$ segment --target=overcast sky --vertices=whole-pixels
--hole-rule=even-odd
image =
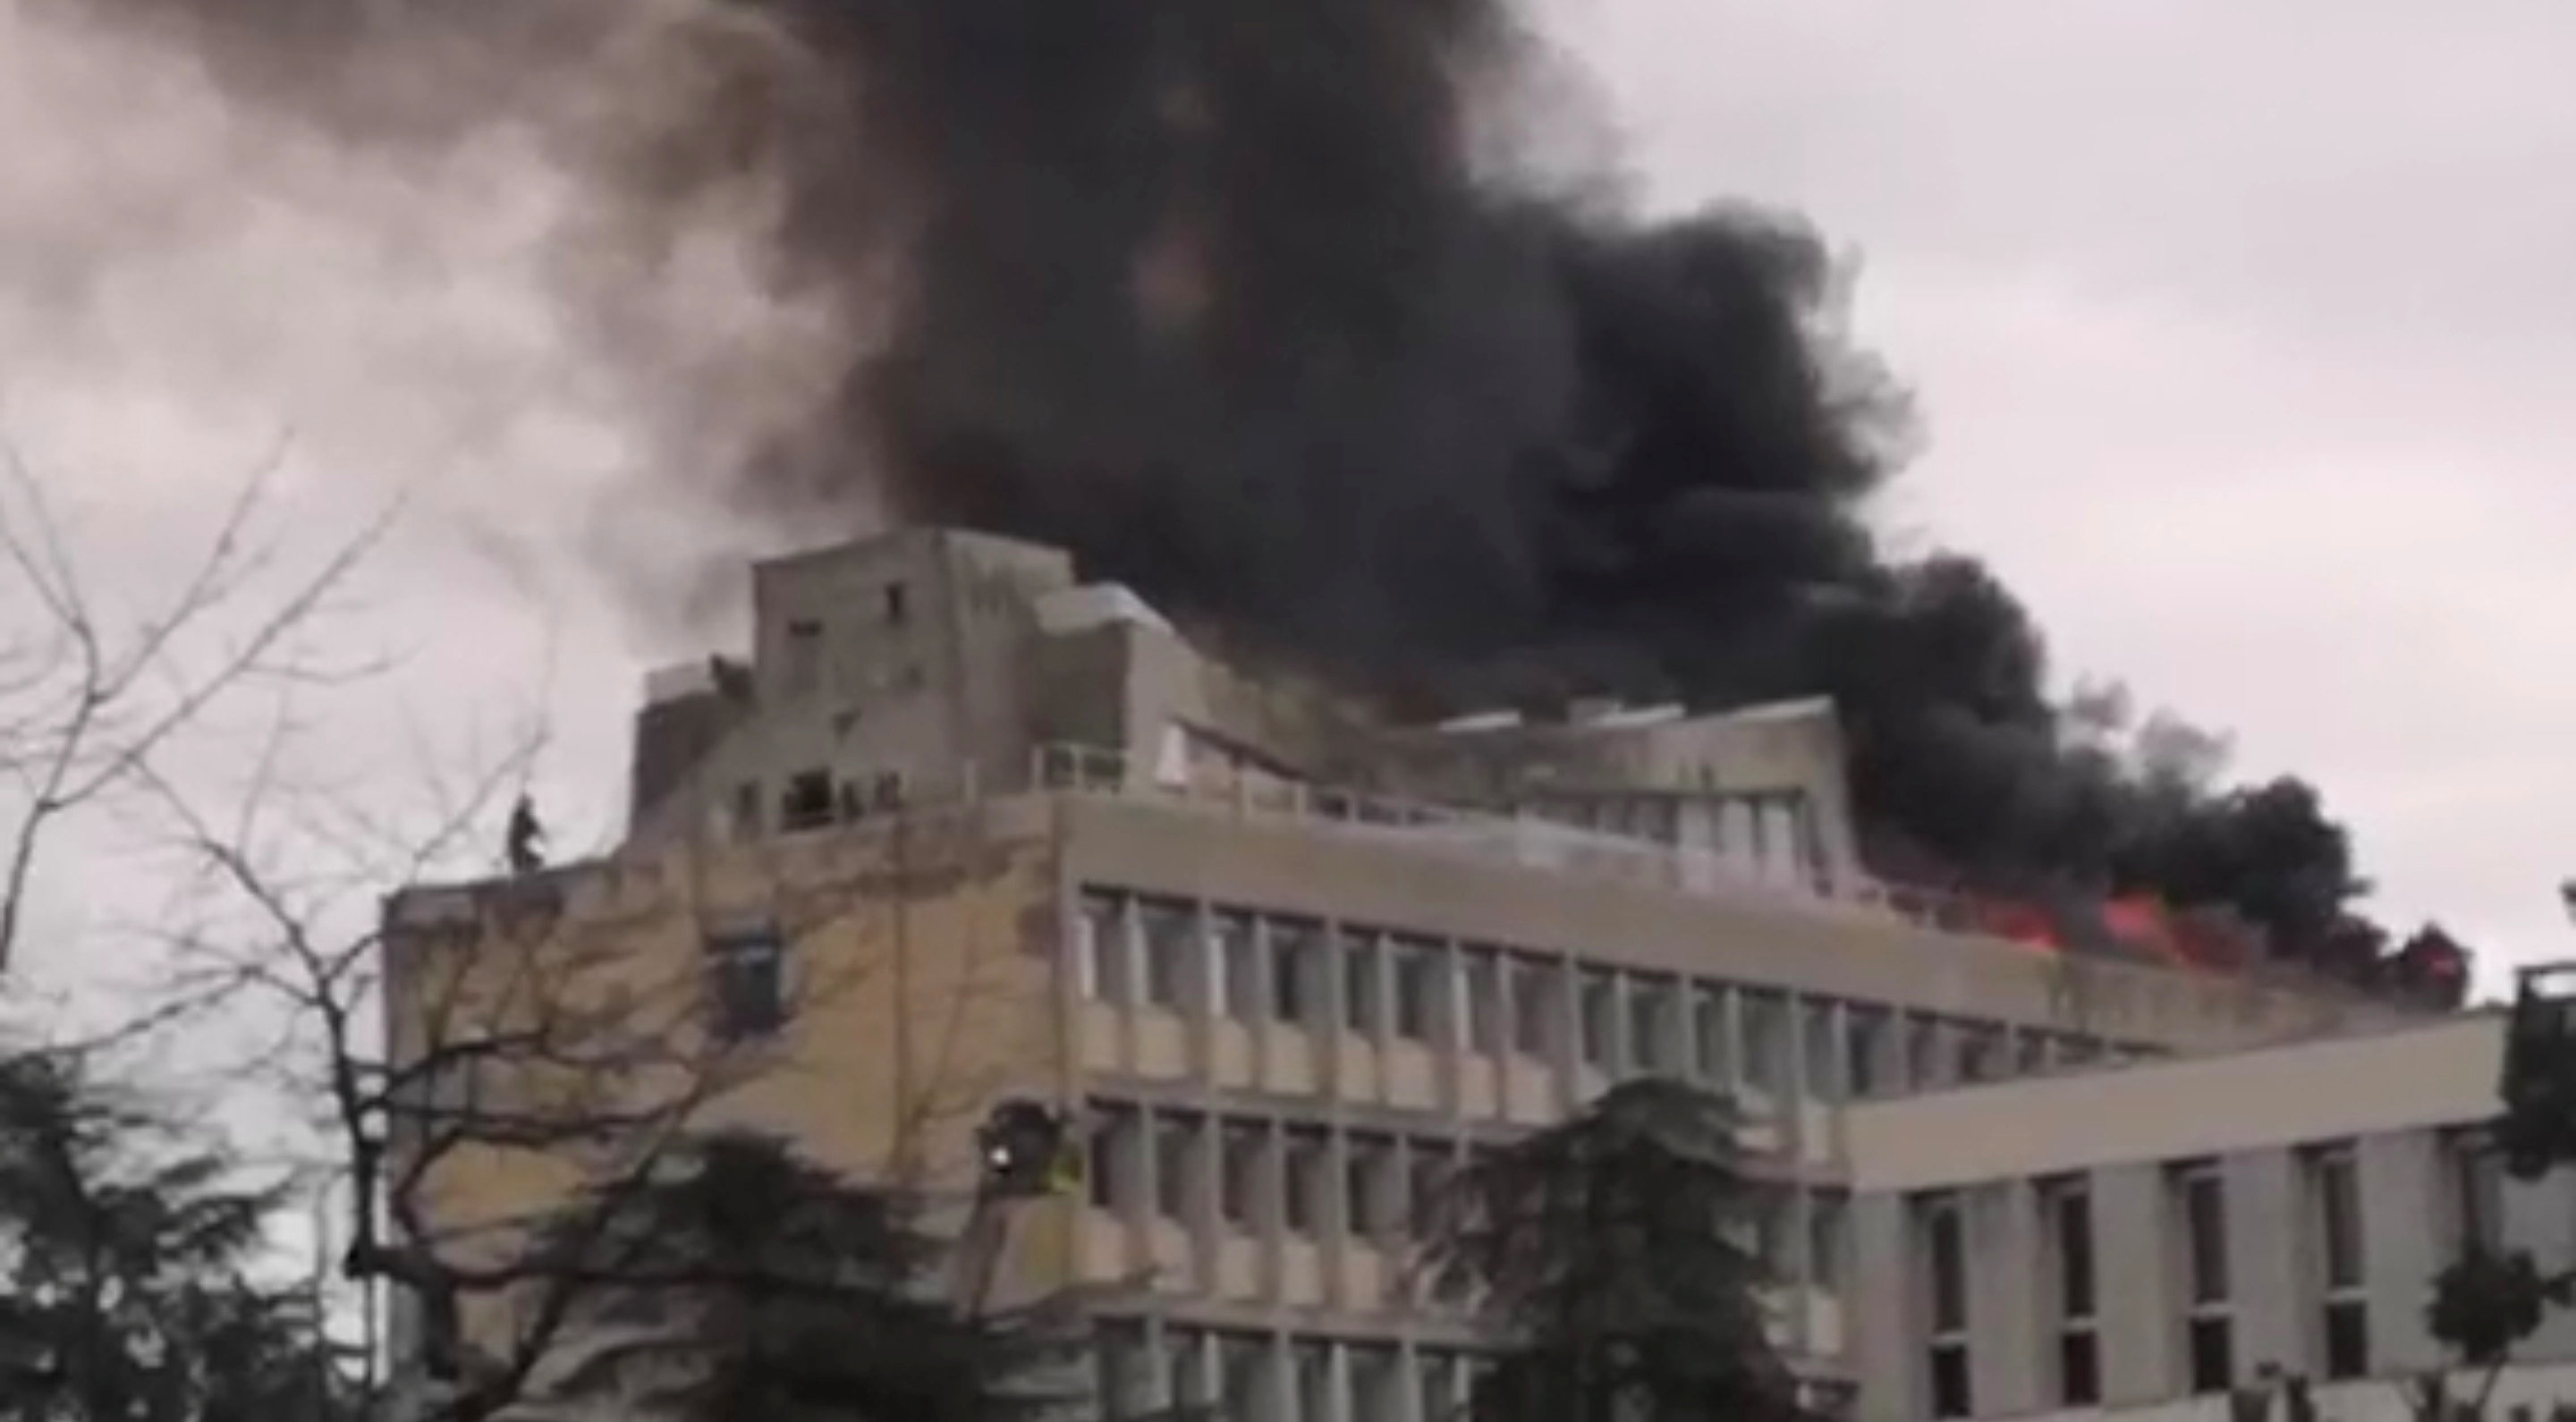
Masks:
[[[2064,672],[2105,674],[2236,738],[2240,772],[2307,774],[2351,822],[2389,918],[2439,917],[2496,961],[2571,952],[2554,899],[2576,782],[2558,730],[2576,716],[2576,568],[2554,554],[2576,525],[2566,410],[2575,409],[2576,96],[2556,68],[2576,36],[2564,3],[1883,0],[1550,0],[1544,12],[1617,122],[1639,193],[1667,210],[1739,195],[1798,208],[1862,258],[1861,332],[1919,393],[1930,445],[1882,513],[1889,528],[1985,555],[2038,612]],[[101,319],[67,333],[0,281],[0,413],[110,582],[149,586],[281,428],[296,431],[281,523],[312,549],[362,525],[396,485],[417,502],[395,545],[334,613],[331,636],[400,654],[401,671],[331,702],[348,777],[419,759],[467,762],[539,708],[558,728],[538,781],[568,850],[604,845],[619,804],[628,716],[643,664],[686,649],[640,646],[566,561],[530,553],[596,530],[596,493],[619,469],[620,395],[564,374],[578,348],[534,315],[539,278],[507,250],[513,222],[543,219],[504,153],[459,179],[520,193],[420,259],[287,201],[119,263]],[[0,161],[0,258],[86,245],[80,203],[103,168],[176,191],[227,122],[166,93],[148,124],[122,76],[51,67],[46,115],[95,106],[82,147],[13,142]],[[58,883],[34,962],[49,974],[92,966],[94,935],[135,905],[98,858]],[[41,86],[9,71],[11,0],[0,0],[0,116]],[[135,339],[179,314],[187,342]],[[426,202],[403,220],[413,235],[441,221]]]

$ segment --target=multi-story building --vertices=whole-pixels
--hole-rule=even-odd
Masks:
[[[2064,1073],[1853,1106],[1846,1116],[1854,1268],[1876,1281],[1852,1322],[1862,1415],[1873,1420],[2009,1417],[2169,1422],[2227,1416],[2225,1393],[2279,1374],[2310,1379],[2322,1414],[2336,1422],[2400,1422],[2413,1416],[2399,1384],[2458,1364],[2430,1335],[2426,1311],[2436,1273],[2466,1250],[2529,1251],[2548,1269],[2576,1262],[2576,1193],[2563,1173],[2527,1183],[2507,1178],[2485,1132],[2498,1113],[2504,1015],[2480,1011],[2425,1023],[2225,1054]],[[2552,1316],[2494,1382],[2491,1417],[2576,1399],[2576,1316]],[[2487,1379],[2472,1375],[2461,1394],[2475,1396]]]
[[[1855,1272],[1856,1104],[1974,1082],[2053,1078],[2094,1063],[2235,1048],[2390,1020],[2392,1010],[2316,984],[2209,976],[2053,952],[1931,925],[1876,891],[1856,863],[1832,707],[1817,702],[1722,716],[1595,707],[1539,725],[1500,715],[1396,729],[1314,691],[1258,682],[1205,657],[1129,593],[1078,584],[1062,554],[975,535],[920,531],[759,567],[754,657],[655,676],[638,725],[631,842],[610,856],[516,881],[406,892],[390,909],[395,1041],[418,1044],[435,963],[578,961],[561,989],[599,1003],[702,997],[711,1036],[757,1068],[705,1118],[783,1131],[830,1165],[964,1193],[972,1179],[971,1125],[1005,1094],[1057,1103],[1080,1122],[1089,1162],[1083,1196],[1030,1206],[1002,1264],[1001,1290],[1131,1280],[1107,1307],[1105,1370],[1113,1400],[1228,1398],[1232,1414],[1281,1422],[1420,1421],[1461,1388],[1477,1335],[1405,1269],[1420,1185],[1468,1151],[1556,1119],[1625,1074],[1673,1072],[1728,1089],[1750,1110],[1747,1145],[1781,1189],[1753,1241],[1777,1272],[1777,1337],[1825,1391],[1859,1378],[1872,1309]],[[517,1215],[565,1184],[562,1172],[468,1155],[441,1171],[435,1210],[453,1224]]]

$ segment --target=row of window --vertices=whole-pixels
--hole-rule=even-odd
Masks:
[[[1149,1215],[1187,1226],[1205,1219],[1247,1231],[1396,1243],[1428,1232],[1435,1200],[1451,1171],[1483,1149],[1444,1137],[1348,1130],[1255,1117],[1145,1107],[1123,1102],[1094,1102],[1090,1109],[1086,1159],[1087,1188],[1092,1207],[1132,1219]],[[1837,1289],[1847,1258],[1848,1206],[1839,1194],[1781,1190],[1747,1211],[1744,1242],[1770,1274],[1784,1277],[1796,1269],[1787,1247],[1802,1202],[1806,1232],[1805,1280],[1818,1288]]]
[[[1307,1337],[1278,1340],[1268,1335],[1165,1327],[1159,1349],[1151,1347],[1142,1325],[1110,1322],[1099,1329],[1096,1341],[1099,1395],[1105,1415],[1112,1419],[1137,1419],[1205,1410],[1217,1416],[1258,1422],[1435,1422],[1454,1417],[1484,1362],[1476,1354],[1419,1348],[1410,1355],[1392,1346]]]
[[[2298,1152],[2303,1217],[2300,1235],[2288,1242],[2303,1266],[2318,1372],[2329,1381],[2364,1377],[2371,1371],[2361,1171],[2353,1147],[2339,1142]],[[2225,1392],[2241,1381],[2236,1348],[2236,1297],[2227,1177],[2215,1161],[2199,1160],[2168,1166],[2165,1183],[2181,1301],[2179,1328],[2186,1382],[2193,1393]],[[2072,1176],[2037,1184],[2048,1325],[2054,1337],[2053,1401],[2068,1408],[2098,1404],[2102,1386],[2094,1220],[2089,1181]],[[1934,1192],[1914,1202],[1926,1337],[1925,1379],[1932,1414],[1940,1419],[1973,1416],[1969,1290],[1973,1271],[1963,1201],[1954,1193]],[[2499,1156],[2481,1137],[2466,1133],[2444,1141],[2449,1200],[2458,1250],[2491,1252],[2501,1248],[2502,1172]]]
[[[1562,1041],[1583,1064],[1605,1071],[1691,1075],[1773,1093],[1799,1086],[1815,1098],[1868,1097],[1901,1089],[1994,1080],[2097,1059],[2105,1047],[2096,1039],[1936,1018],[1705,980],[1574,967],[1552,958],[1488,945],[1460,945],[1395,931],[1220,907],[1204,912],[1191,903],[1096,889],[1084,893],[1075,949],[1077,986],[1085,998],[1314,1028],[1330,1023],[1358,1035],[1548,1058]]]

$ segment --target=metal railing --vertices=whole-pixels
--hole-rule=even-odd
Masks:
[[[1891,889],[1857,874],[1784,877],[1737,858],[1594,831],[1528,816],[1510,816],[1344,787],[1323,786],[1251,773],[1210,777],[1155,774],[1121,750],[1054,744],[1037,749],[1032,784],[1041,789],[1185,806],[1242,819],[1272,819],[1392,840],[1410,848],[1490,863],[1732,900],[1764,899],[1828,905],[1962,931],[1970,927],[1969,913],[1957,903]]]

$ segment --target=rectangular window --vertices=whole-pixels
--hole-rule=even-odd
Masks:
[[[1844,1291],[1847,1270],[1848,1208],[1843,1196],[1816,1192],[1810,1196],[1808,1211],[1809,1284],[1824,1293],[1838,1295]]]
[[[1267,923],[1271,964],[1271,1017],[1279,1023],[1306,1026],[1315,1025],[1314,1003],[1320,992],[1318,930],[1311,924],[1273,919]]]
[[[2345,1380],[2366,1377],[2371,1370],[2366,1301],[2357,1296],[2330,1300],[2323,1309],[2323,1347],[2325,1376],[2330,1380]]]
[[[1991,1029],[1983,1027],[1961,1027],[1956,1036],[1958,1063],[1956,1079],[1965,1085],[1995,1080],[2000,1073],[2000,1054],[1997,1034]]]
[[[1559,1009],[1561,983],[1556,966],[1535,960],[1515,958],[1509,962],[1514,1051],[1520,1054],[1545,1058],[1554,1035],[1550,1025]]]
[[[1333,1422],[1337,1418],[1330,1353],[1326,1344],[1300,1341],[1292,1346],[1291,1352],[1297,1422]]]
[[[1150,1005],[1174,1011],[1183,1007],[1191,972],[1192,950],[1201,948],[1196,931],[1196,914],[1190,906],[1171,901],[1138,901],[1139,933],[1144,956],[1144,998]]]
[[[1389,1176],[1392,1160],[1392,1142],[1380,1137],[1353,1135],[1344,1138],[1344,1218],[1347,1235],[1355,1240],[1372,1239],[1386,1232],[1389,1221],[1387,1217]]]
[[[1467,1050],[1481,1054],[1491,1054],[1499,1048],[1499,959],[1493,949],[1469,948],[1461,956],[1461,995],[1464,1002]]]
[[[784,973],[785,940],[775,927],[765,927],[710,937],[705,944],[707,976],[714,1036],[729,1044],[773,1036],[784,1027],[787,1015]]]
[[[1455,1422],[1458,1410],[1459,1360],[1450,1354],[1426,1349],[1417,1351],[1419,1404],[1416,1415],[1418,1422]]]
[[[1613,980],[1605,973],[1586,971],[1579,978],[1578,1023],[1580,1057],[1584,1065],[1607,1071],[1610,1067],[1610,1041],[1613,1028]]]
[[[1914,1015],[1906,1020],[1906,1074],[1905,1089],[1911,1092],[1931,1090],[1947,1084],[1941,1074],[1939,1057],[1940,1023],[1929,1016]]]
[[[1843,1057],[1835,1036],[1836,1014],[1831,1002],[1810,1002],[1804,1006],[1801,1023],[1804,1064],[1803,1092],[1811,1098],[1828,1101],[1841,1100],[1843,1094],[1840,1073]]]
[[[1153,1124],[1156,1211],[1166,1219],[1187,1223],[1196,1192],[1195,1169],[1198,1155],[1194,1148],[1198,1133],[1198,1120],[1193,1117],[1157,1114]]]
[[[1260,1196],[1259,1182],[1267,1148],[1267,1130],[1257,1122],[1229,1121],[1222,1126],[1219,1165],[1219,1207],[1222,1220],[1231,1225],[1248,1228],[1254,1224]]]
[[[1942,1422],[1970,1417],[1972,1402],[1967,1346],[1964,1341],[1934,1343],[1930,1348],[1928,1362],[1931,1415]]]
[[[1695,994],[1693,1003],[1696,1064],[1698,1074],[1704,1082],[1731,1088],[1733,1079],[1728,1001],[1725,989],[1709,988]]]
[[[1392,1347],[1352,1347],[1346,1356],[1350,1387],[1350,1422],[1399,1422],[1404,1406],[1400,1367],[1401,1355]]]
[[[1850,1006],[1845,1013],[1844,1040],[1845,1082],[1847,1094],[1854,1099],[1868,1099],[1881,1091],[1881,1055],[1884,1051],[1889,1019],[1886,1013]]]
[[[1411,1143],[1406,1162],[1407,1230],[1416,1238],[1427,1238],[1435,1227],[1440,1195],[1445,1187],[1452,1156],[1446,1143],[1429,1140],[1417,1140]]]
[[[1167,1328],[1164,1337],[1165,1360],[1169,1373],[1164,1400],[1169,1408],[1185,1411],[1204,1407],[1212,1400],[1208,1394],[1203,1366],[1205,1358],[1205,1334],[1193,1329]]]
[[[1918,1246],[1918,1294],[1927,1326],[1925,1375],[1930,1413],[1936,1419],[1966,1418],[1973,1412],[1969,1350],[1965,1225],[1961,1201],[1954,1195],[1943,1193],[1917,1198],[1914,1211]]]
[[[2044,1033],[2026,1029],[2017,1033],[2015,1067],[2018,1076],[2031,1077],[2044,1074],[2048,1068],[2047,1054],[2048,1040]]]
[[[2214,1164],[2197,1163],[2176,1168],[2172,1177],[2179,1222],[2184,1235],[2185,1337],[2189,1382],[2194,1393],[2226,1391],[2235,1384],[2231,1298],[2232,1292],[2224,1178]]]
[[[1784,1089],[1788,1062],[1787,1002],[1776,993],[1747,992],[1739,998],[1743,1084],[1751,1090],[1764,1093],[1777,1093]]]
[[[1094,1105],[1088,1136],[1085,1169],[1090,1204],[1098,1210],[1123,1212],[1135,1195],[1132,1185],[1139,1117],[1131,1107]]]
[[[2069,1408],[2096,1407],[2101,1401],[2101,1372],[2098,1334],[2088,1328],[2081,1330],[2064,1330],[2059,1334],[2057,1352],[2057,1380],[2060,1404]]]
[[[1677,988],[1670,980],[1637,978],[1628,982],[1630,1070],[1640,1075],[1677,1074],[1681,1067],[1677,1045],[1678,1028],[1675,1019]]]
[[[2460,1253],[2497,1254],[2502,1250],[2503,1177],[2501,1157],[2479,1132],[2462,1132],[2449,1137],[2445,1142],[2450,1165],[2452,1205]]]
[[[1432,1041],[1438,1024],[1437,993],[1439,950],[1423,945],[1398,942],[1391,947],[1391,960],[1394,996],[1392,1029],[1397,1037],[1419,1042]]]
[[[2314,1149],[2306,1159],[2320,1314],[2320,1334],[2325,1374],[2330,1381],[2361,1377],[2370,1371],[2365,1263],[2365,1241],[2357,1156],[2347,1144]]]
[[[1221,1416],[1251,1418],[1268,1416],[1275,1406],[1268,1388],[1272,1375],[1270,1342],[1259,1334],[1219,1334],[1216,1351],[1219,1375]]]
[[[835,813],[832,779],[828,770],[806,770],[791,777],[783,789],[778,823],[781,831],[794,832],[822,828],[833,824]]]
[[[2050,1272],[2049,1295],[2055,1313],[2058,1402],[2067,1407],[2091,1406],[2099,1403],[2098,1291],[2090,1198],[2086,1182],[2078,1178],[2047,1182],[2040,1187],[2045,1251]]]
[[[1103,1408],[1112,1419],[1141,1418],[1152,1411],[1151,1387],[1152,1373],[1141,1325],[1123,1321],[1109,1321],[1094,1330],[1094,1345],[1098,1374],[1098,1394]]]
[[[882,597],[883,621],[890,626],[902,626],[908,619],[908,590],[903,582],[893,582],[884,587]]]
[[[1931,1330],[1936,1337],[1967,1332],[1967,1296],[1964,1224],[1960,1203],[1955,1197],[1939,1196],[1927,1201],[1923,1210],[1924,1263]]]
[[[1282,1226],[1291,1233],[1311,1235],[1320,1232],[1327,1144],[1322,1133],[1299,1129],[1286,1134],[1283,1155],[1282,1188]]]
[[[2230,1392],[2234,1385],[2232,1321],[2225,1313],[2197,1315],[2189,1320],[2187,1331],[2188,1364],[2191,1390],[2195,1394]]]
[[[1081,898],[1079,936],[1077,942],[1077,971],[1079,988],[1084,998],[1124,1003],[1129,986],[1125,904],[1119,896],[1101,891],[1085,891]]]
[[[1361,933],[1346,938],[1342,954],[1343,972],[1342,985],[1345,1028],[1351,1033],[1366,1037],[1376,1036],[1381,1020],[1381,988],[1378,974],[1379,964],[1376,941],[1372,935]]]
[[[1251,1022],[1261,1017],[1263,983],[1259,969],[1258,948],[1250,916],[1237,912],[1218,912],[1211,917],[1211,932],[1214,942],[1210,963],[1218,979],[1210,995],[1215,1011],[1238,1021]]]

